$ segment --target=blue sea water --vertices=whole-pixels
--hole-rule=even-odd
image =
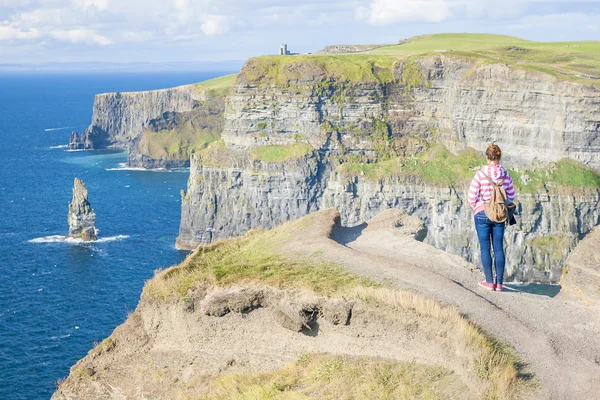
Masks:
[[[71,75],[63,74],[24,74],[0,75],[0,399],[42,399],[51,397],[56,381],[68,375],[70,366],[85,355],[95,342],[101,341],[135,309],[144,281],[152,277],[154,270],[179,263],[187,253],[174,249],[180,214],[180,190],[185,188],[188,174],[186,170],[174,172],[125,171],[118,165],[126,160],[124,154],[107,151],[69,152],[64,148],[72,129],[83,130],[90,123],[94,93],[156,89],[205,80],[231,71],[222,72]],[[66,216],[74,177],[82,178],[86,183],[102,241],[94,244],[78,244],[55,241],[50,236],[68,233]]]

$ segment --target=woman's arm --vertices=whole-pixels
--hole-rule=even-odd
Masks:
[[[481,181],[479,176],[479,172],[477,173],[476,173],[472,181],[471,182],[468,195],[468,201],[472,208],[475,209],[479,195],[479,191],[481,186]]]
[[[516,194],[513,182],[511,177],[509,173],[507,172],[506,174],[506,178],[503,185],[507,195],[508,201],[513,202],[516,197]]]

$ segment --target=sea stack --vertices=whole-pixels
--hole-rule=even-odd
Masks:
[[[95,219],[95,214],[88,200],[88,191],[83,181],[75,177],[73,191],[73,197],[71,202],[69,205],[68,220],[69,224],[69,237],[74,238],[81,239],[85,241],[93,241],[97,239],[96,234],[96,229],[94,225]]]

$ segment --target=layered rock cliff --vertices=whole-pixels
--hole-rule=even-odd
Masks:
[[[586,303],[600,303],[600,226],[598,226],[583,239],[572,253],[567,258],[564,274],[561,279],[562,293],[563,297],[577,299]]]
[[[92,209],[88,199],[88,191],[83,181],[77,178],[74,179],[73,195],[71,203],[69,205],[68,219],[69,227],[69,237],[79,239],[86,241],[92,241],[96,240],[95,215],[94,210]]]
[[[509,273],[514,279],[558,282],[564,259],[579,239],[600,222],[598,209],[600,180],[595,172],[584,167],[600,168],[600,89],[534,71],[480,63],[458,56],[434,55],[401,60],[364,56],[359,59],[329,56],[254,59],[247,62],[227,97],[223,141],[193,158],[188,189],[183,198],[179,245],[190,248],[203,241],[239,235],[250,228],[275,225],[323,207],[334,207],[341,211],[343,223],[357,226],[383,208],[396,207],[420,216],[428,224],[427,242],[473,261],[479,258],[465,193],[468,182],[478,165],[484,162],[482,157],[454,172],[455,166],[441,163],[451,157],[443,152],[425,160],[418,155],[440,143],[456,153],[468,148],[483,149],[493,140],[503,148],[505,165],[516,168],[515,179],[526,194],[520,197],[523,214],[517,227],[510,228],[507,240],[510,261]],[[592,180],[579,185],[553,172],[557,168],[568,172],[572,170]],[[376,177],[365,176],[364,165],[381,169]],[[579,162],[564,168],[554,163],[566,157]],[[291,149],[306,145],[310,150],[299,155]],[[451,175],[447,182],[438,178]]]
[[[80,135],[76,131],[71,134],[70,149],[89,149],[118,148],[127,150],[129,167],[168,168],[189,166],[189,156],[192,151],[203,148],[210,142],[218,138],[222,130],[223,120],[222,115],[226,90],[222,88],[215,89],[208,85],[198,84],[153,91],[106,93],[95,96],[91,125]]]

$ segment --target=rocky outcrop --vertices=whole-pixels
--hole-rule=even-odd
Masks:
[[[582,240],[571,254],[567,258],[565,270],[560,282],[562,287],[561,295],[565,297],[578,299],[586,303],[600,303],[600,226],[598,226]]]
[[[128,151],[128,165],[134,167],[157,168],[189,166],[188,147],[202,147],[207,137],[211,140],[219,136],[222,129],[223,93],[218,93],[191,85],[186,85],[169,89],[138,92],[123,92],[98,94],[95,98],[91,125],[81,134],[73,132],[70,139],[70,149],[87,149],[120,148]],[[173,123],[174,119],[182,123],[178,125]],[[183,149],[182,153],[172,149]]]
[[[359,174],[340,174],[338,166],[345,163],[371,163],[397,157],[407,160],[433,143],[443,143],[455,152],[470,147],[483,150],[491,140],[501,144],[507,165],[521,167],[542,166],[566,157],[600,169],[600,91],[595,88],[559,79],[550,75],[498,65],[479,64],[459,57],[436,55],[395,63],[387,70],[372,62],[370,72],[357,81],[340,78],[341,70],[304,58],[297,63],[278,64],[276,59],[248,60],[227,100],[222,152],[244,154],[259,149],[285,149],[298,143],[310,145],[314,150],[301,161],[285,160],[275,163],[226,161],[212,165],[200,156],[193,159],[187,193],[183,196],[179,243],[183,247],[192,247],[203,241],[239,235],[253,227],[270,227],[323,207],[337,207],[346,225],[359,224],[383,209],[394,207],[419,216],[426,222],[429,243],[475,262],[479,257],[471,221],[471,210],[465,202],[466,185],[446,188],[419,180],[388,178],[369,180]],[[554,188],[521,197],[523,214],[517,227],[510,228],[507,240],[510,261],[509,272],[514,279],[557,283],[566,256],[580,238],[600,222],[598,213],[599,195],[596,190],[566,191]]]
[[[97,239],[96,234],[96,229],[94,225],[95,221],[95,214],[88,200],[88,191],[83,181],[75,177],[74,183],[72,200],[69,206],[68,218],[69,226],[69,237],[86,241],[93,241]]]

